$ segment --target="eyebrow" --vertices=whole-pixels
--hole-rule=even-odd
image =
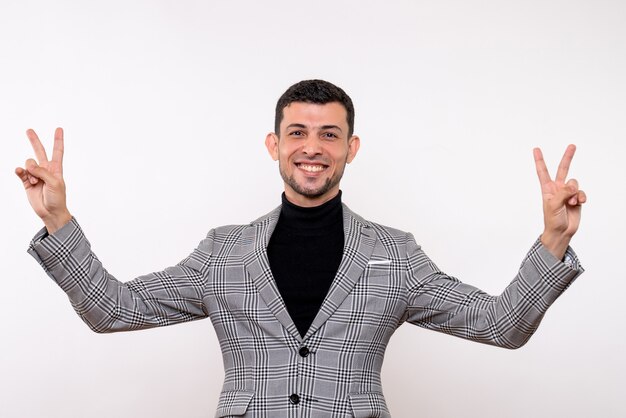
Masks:
[[[297,128],[306,129],[306,126],[302,124],[294,123],[290,124],[285,128],[288,129],[293,128]]]
[[[322,130],[335,129],[341,132],[342,132],[342,130],[339,126],[335,125],[323,125],[319,128]],[[288,129],[293,128],[308,129],[306,128],[308,127],[303,124],[297,123],[292,123],[285,128]]]
[[[322,128],[320,129],[324,130],[331,129],[336,129],[342,132],[342,130],[339,126],[335,125],[324,125],[320,127]]]

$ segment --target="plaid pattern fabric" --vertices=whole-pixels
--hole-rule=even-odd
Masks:
[[[582,271],[575,254],[569,249],[570,266],[557,260],[537,241],[526,256],[516,277],[500,296],[491,296],[440,271],[415,242],[411,234],[366,221],[344,206],[345,247],[341,264],[326,298],[306,335],[302,338],[291,320],[271,274],[266,249],[281,208],[247,225],[214,228],[191,254],[175,266],[122,283],[107,272],[91,250],[90,245],[75,219],[51,236],[43,230],[32,240],[29,251],[68,295],[74,308],[85,322],[96,332],[111,332],[141,329],[210,317],[220,342],[225,367],[225,379],[216,417],[236,416],[273,418],[290,417],[390,417],[382,392],[380,373],[386,346],[395,329],[405,321],[427,328],[476,341],[508,348],[520,348],[534,332],[547,308]]]

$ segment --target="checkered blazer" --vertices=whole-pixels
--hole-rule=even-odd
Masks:
[[[51,236],[43,230],[33,238],[29,251],[67,294],[80,317],[96,332],[111,332],[142,329],[210,317],[219,340],[224,362],[225,378],[215,417],[334,417],[390,417],[381,388],[381,369],[386,346],[395,329],[406,321],[420,326],[476,341],[508,348],[517,348],[524,344],[535,330],[548,307],[582,271],[573,252],[568,252],[573,262],[568,265],[556,259],[537,241],[526,256],[516,277],[500,296],[491,296],[441,272],[419,247],[411,234],[366,221],[344,206],[345,247],[341,263],[333,283],[315,319],[303,338],[289,316],[272,275],[266,249],[280,213],[280,207],[250,224],[214,228],[191,254],[175,266],[122,283],[107,272],[91,250],[90,245],[75,219]]]

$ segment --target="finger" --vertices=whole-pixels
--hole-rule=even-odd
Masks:
[[[578,196],[578,189],[574,185],[570,184],[566,184],[559,187],[554,195],[554,200],[560,205],[568,204],[569,205],[574,206],[578,205],[577,194]]]
[[[581,205],[585,203],[587,199],[586,195],[584,191],[579,190],[577,193],[568,200],[568,204],[572,206],[574,206]]]
[[[32,147],[39,162],[40,163],[48,161],[45,149],[42,144],[34,130],[28,129],[26,132],[27,136],[29,139]]]
[[[578,181],[575,179],[571,179],[567,181],[566,184],[567,185],[574,188],[577,191],[579,187]]]
[[[36,184],[39,178],[45,182],[49,184],[53,183],[55,179],[51,173],[47,170],[41,167],[33,160],[29,159],[26,163],[26,170],[31,176],[35,178],[33,183],[33,179],[30,180],[31,184]]]
[[[540,183],[542,186],[551,182],[551,179],[544,160],[543,155],[540,148],[533,148],[533,154],[537,173]]]
[[[29,179],[29,175],[25,169],[21,167],[17,167],[15,170],[15,173],[17,176],[22,182],[25,187],[28,187],[30,183]]]
[[[578,181],[574,179],[570,179],[566,184],[573,193],[574,191],[574,195],[568,200],[568,204],[572,206],[575,206],[579,204],[578,197]]]
[[[55,131],[53,151],[52,157],[52,161],[57,162],[61,166],[63,158],[64,150],[64,136],[63,129],[59,127]]]
[[[558,168],[556,177],[555,181],[560,182],[565,182],[570,166],[572,160],[576,150],[576,145],[570,144],[567,148],[563,156]]]
[[[29,167],[34,168],[34,167],[38,167],[38,165],[35,160],[31,159],[27,159],[25,163],[25,170],[27,178],[27,180],[30,185],[34,185],[38,183],[39,179],[39,178],[32,174],[30,170],[29,171]]]

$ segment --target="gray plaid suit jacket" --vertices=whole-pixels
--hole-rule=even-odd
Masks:
[[[51,236],[43,229],[33,239],[29,251],[67,294],[79,315],[95,332],[111,332],[142,329],[210,317],[219,340],[223,356],[225,378],[215,417],[390,417],[382,391],[380,373],[387,344],[395,329],[406,321],[420,326],[476,341],[508,348],[517,348],[524,344],[535,330],[548,307],[582,271],[575,254],[568,249],[569,265],[557,260],[537,241],[526,256],[516,277],[500,296],[491,296],[441,272],[419,247],[411,234],[366,221],[344,206],[345,249],[338,272],[321,308],[305,336],[301,337],[289,315],[270,271],[266,249],[280,212],[280,207],[250,224],[214,228],[191,254],[175,266],[122,283],[107,272],[91,250],[90,245],[75,219]]]

